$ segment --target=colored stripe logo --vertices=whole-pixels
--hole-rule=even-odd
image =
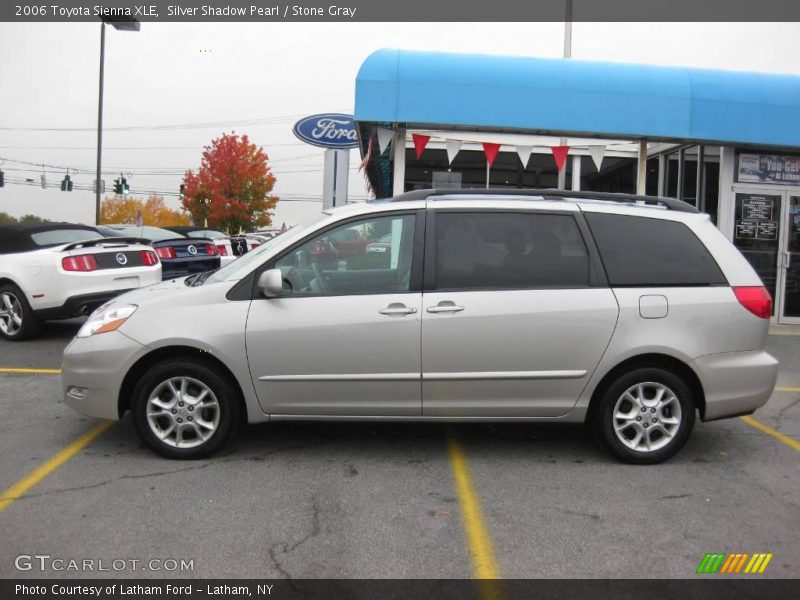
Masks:
[[[759,574],[764,572],[767,566],[773,557],[773,553],[706,553],[703,559],[697,568],[696,573],[701,574],[737,574],[741,573],[748,574]]]

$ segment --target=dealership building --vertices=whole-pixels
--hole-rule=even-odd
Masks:
[[[363,62],[356,79],[355,116],[361,153],[370,188],[378,199],[421,188],[549,188],[634,193],[682,199],[706,213],[751,262],[775,298],[775,321],[800,323],[800,76],[535,58],[386,50],[375,51]]]

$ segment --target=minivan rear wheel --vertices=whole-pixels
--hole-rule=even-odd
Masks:
[[[186,358],[165,361],[152,366],[140,379],[133,391],[131,408],[135,426],[139,434],[148,446],[163,456],[175,459],[198,459],[212,454],[236,433],[242,415],[238,395],[233,385],[202,362]]]
[[[665,369],[646,366],[621,375],[608,387],[602,397],[599,409],[596,413],[595,427],[604,443],[617,457],[626,462],[636,464],[653,464],[665,461],[675,455],[687,441],[695,422],[695,403],[691,390],[679,376]]]

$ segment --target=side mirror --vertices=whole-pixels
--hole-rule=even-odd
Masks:
[[[257,287],[260,294],[267,298],[273,298],[282,294],[283,288],[283,279],[282,272],[278,269],[271,269],[261,273],[258,278],[257,283]]]

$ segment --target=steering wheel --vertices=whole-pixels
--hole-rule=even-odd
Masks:
[[[321,269],[316,261],[311,261],[311,267],[316,281],[320,291],[323,293],[327,293],[330,291],[328,283],[324,278]]]

